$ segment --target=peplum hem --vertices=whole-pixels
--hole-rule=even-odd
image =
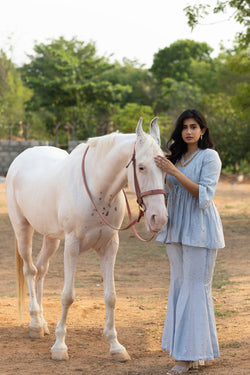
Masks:
[[[167,225],[159,232],[156,240],[163,244],[174,243],[181,243],[188,246],[204,247],[216,250],[225,247],[222,225],[219,214],[212,200],[205,209],[200,209],[199,206],[198,199],[192,195],[180,185],[174,185],[168,199],[168,204],[167,209],[170,214]]]

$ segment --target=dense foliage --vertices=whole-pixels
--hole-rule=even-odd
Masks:
[[[143,116],[146,126],[154,116],[159,117],[162,138],[166,140],[169,136],[178,115],[187,108],[197,108],[205,114],[215,142],[216,148],[220,153],[224,167],[231,171],[237,169],[249,174],[250,114],[250,91],[249,87],[250,69],[249,48],[239,45],[232,51],[222,51],[218,57],[211,58],[212,49],[205,43],[199,43],[192,40],[179,40],[155,53],[151,69],[146,69],[135,61],[124,60],[122,64],[117,62],[112,64],[107,58],[99,57],[94,44],[81,42],[76,39],[66,40],[62,37],[49,43],[34,46],[34,55],[30,56],[30,62],[17,69],[1,50],[0,54],[0,138],[7,138],[11,131],[15,136],[24,137],[23,129],[28,127],[28,137],[35,139],[44,138],[52,140],[58,137],[60,145],[66,144],[68,138],[83,139],[117,130],[124,132],[134,132],[139,117]]]
[[[188,5],[184,10],[188,19],[188,23],[191,28],[192,29],[198,25],[208,14],[213,13],[215,14],[220,13],[225,13],[229,8],[233,9],[233,16],[236,22],[240,23],[243,27],[243,31],[237,34],[238,43],[243,47],[248,47],[250,42],[250,4],[249,0],[217,0],[217,4],[213,7],[209,4],[204,2],[197,5]]]
[[[0,50],[0,138],[6,137],[12,133],[12,128],[15,124],[16,128],[15,131],[23,134],[23,129],[22,122],[25,118],[25,101],[28,100],[31,94],[27,88],[25,88],[21,79],[20,74],[11,61],[7,57],[4,51]]]

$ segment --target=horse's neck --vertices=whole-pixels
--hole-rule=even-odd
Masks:
[[[132,156],[136,137],[133,135],[124,135],[122,134],[117,136],[117,139],[113,147],[106,154],[100,161],[98,158],[98,153],[96,158],[93,159],[93,166],[95,169],[95,173],[98,177],[98,182],[102,190],[102,194],[107,197],[111,197],[114,198],[128,182],[128,175],[126,166],[131,158]]]

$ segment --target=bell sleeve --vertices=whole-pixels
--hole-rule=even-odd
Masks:
[[[210,204],[215,193],[219,178],[221,170],[221,166],[222,164],[218,154],[216,151],[209,149],[209,152],[205,153],[202,165],[199,183],[199,209],[206,209]]]

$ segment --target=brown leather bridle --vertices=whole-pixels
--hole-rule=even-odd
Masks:
[[[89,189],[87,184],[85,170],[85,160],[89,147],[88,145],[83,155],[82,164],[82,172],[83,182],[88,195],[98,214],[106,225],[107,225],[113,229],[119,231],[123,231],[128,229],[131,227],[136,236],[143,242],[147,242],[151,241],[154,237],[154,235],[149,239],[146,240],[141,238],[136,231],[134,225],[140,221],[141,217],[143,217],[146,210],[145,205],[143,201],[143,197],[150,195],[154,195],[161,194],[165,195],[165,191],[162,189],[158,189],[150,190],[143,192],[140,191],[140,189],[137,177],[136,170],[135,145],[134,148],[133,154],[129,162],[126,167],[127,169],[132,161],[133,165],[134,181],[135,191],[139,208],[139,213],[137,219],[133,220],[128,200],[124,189],[122,189],[125,199],[128,215],[130,222],[126,227],[121,228],[117,228],[108,222],[98,209],[92,197]]]
[[[139,207],[141,207],[144,213],[146,210],[146,208],[143,201],[143,197],[147,196],[152,195],[162,194],[165,195],[165,191],[162,189],[158,189],[150,190],[143,192],[141,192],[138,181],[136,171],[135,145],[134,147],[133,154],[130,161],[129,162],[126,167],[127,169],[131,163],[132,162],[133,163],[134,183],[135,191],[137,199],[137,204],[138,202]]]

